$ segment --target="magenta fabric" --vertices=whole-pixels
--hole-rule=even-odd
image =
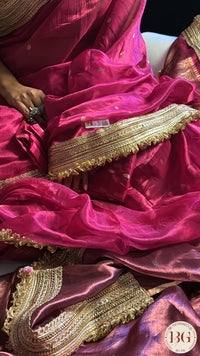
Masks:
[[[167,75],[173,78],[177,78],[177,77],[186,79],[190,81],[191,83],[195,84],[196,91],[200,94],[199,77],[200,73],[199,62],[199,58],[193,49],[189,46],[187,44],[182,33],[173,43],[167,55],[165,60],[164,67],[159,75]]]
[[[187,125],[186,129],[164,142],[121,160],[111,163],[89,175],[89,188],[87,192],[76,193],[63,185],[40,178],[22,178],[7,183],[0,191],[0,230],[4,229],[17,238],[23,237],[34,242],[54,246],[86,248],[81,266],[65,266],[63,284],[60,294],[51,302],[43,306],[34,313],[31,325],[39,325],[57,315],[65,307],[94,295],[114,282],[120,274],[128,270],[132,271],[142,286],[148,289],[173,280],[184,281],[183,285],[165,290],[139,319],[118,327],[103,340],[96,343],[82,346],[75,355],[128,355],[152,356],[160,354],[171,355],[164,342],[164,332],[172,322],[180,320],[190,322],[198,334],[197,346],[188,354],[196,356],[199,349],[200,303],[199,275],[200,187],[200,161],[199,157],[200,125],[198,121]],[[155,79],[146,57],[146,48],[140,32],[140,22],[146,0],[66,0],[52,0],[39,11],[28,23],[4,38],[0,38],[0,56],[22,83],[41,89],[46,93],[45,107],[49,121],[46,128],[28,125],[18,111],[8,107],[1,97],[0,116],[0,179],[3,181],[38,169],[44,176],[48,170],[48,150],[52,145],[87,133],[80,120],[83,115],[87,120],[106,118],[112,123],[131,117],[157,111],[173,103],[195,106],[200,101],[199,82],[192,83],[176,75],[163,75]],[[40,256],[41,252],[25,246],[17,248],[0,242],[0,258],[20,259],[30,261]],[[2,327],[5,317],[5,312],[10,302],[10,294],[15,289],[16,275],[11,274],[0,278],[0,321]],[[189,49],[181,36],[183,56],[191,53],[196,66],[200,67],[193,50]],[[10,355],[5,348],[6,336],[0,332],[0,355]]]
[[[52,144],[86,133],[85,129],[80,123],[80,117],[85,116],[87,121],[94,117],[96,119],[106,117],[112,123],[130,117],[158,110],[174,102],[188,104],[200,101],[199,96],[194,90],[194,86],[183,80],[164,77],[159,82],[153,77],[151,69],[146,57],[146,48],[140,32],[140,21],[146,1],[130,0],[125,3],[121,0],[100,0],[80,1],[53,0],[44,6],[28,23],[4,38],[0,38],[0,57],[21,82],[30,86],[41,89],[47,94],[46,103],[46,109],[49,120],[48,129],[43,132],[39,125],[28,126],[18,111],[7,107],[2,99],[0,108],[1,122],[2,127],[0,140],[1,144],[2,160],[0,175],[2,180],[32,171],[38,168],[43,174],[47,172],[47,157],[48,149]],[[91,189],[95,197],[99,197],[98,190]]]
[[[12,291],[14,290],[13,287],[15,288],[15,283],[14,283],[16,275],[16,273],[12,273],[2,276],[0,276],[0,325],[0,354],[1,356],[8,355],[12,355],[12,354],[4,352],[5,351],[5,345],[7,338],[6,333],[2,332],[2,328],[4,324],[4,321],[6,317],[6,314],[7,308],[9,304],[9,300],[11,296]]]
[[[33,171],[38,168],[42,174],[46,173],[48,164],[47,159],[48,149],[54,144],[73,137],[88,134],[83,125],[79,125],[83,114],[88,121],[92,118],[108,118],[111,123],[130,117],[158,110],[172,103],[179,103],[193,105],[200,101],[200,97],[193,84],[183,79],[162,76],[159,81],[153,77],[151,69],[146,57],[146,48],[139,29],[145,1],[129,0],[125,6],[122,0],[88,1],[78,0],[73,2],[53,0],[41,9],[28,24],[17,30],[12,34],[0,39],[0,56],[24,84],[43,89],[47,95],[45,105],[49,120],[47,129],[42,129],[38,124],[31,126],[27,124],[18,111],[5,105],[0,107],[2,111],[0,151],[2,155],[0,169],[0,176],[2,180]],[[101,248],[121,254],[125,254],[133,248],[147,249],[199,238],[200,184],[200,165],[199,156],[200,130],[199,121],[187,125],[186,129],[164,142],[128,157],[109,164],[89,175],[89,188],[86,194],[77,194],[64,186],[46,180],[25,178],[8,183],[0,192],[0,229],[10,229],[11,233],[16,233],[34,241],[55,246]]]
[[[58,184],[38,179],[24,179],[9,183],[0,193],[1,204],[0,211],[1,229],[9,229],[36,242],[59,246],[102,248],[125,255],[131,248],[147,249],[199,238],[199,197],[200,178],[199,161],[199,122],[186,125],[186,129],[169,140],[106,166],[89,176],[89,188],[87,194],[78,195],[69,189]],[[102,117],[102,112],[113,122],[135,115],[157,110],[174,102],[187,104],[196,102],[199,97],[192,84],[182,79],[172,79],[166,76],[161,77],[159,83],[152,75],[151,70],[145,56],[145,47],[139,31],[139,22],[144,4],[131,1],[133,7],[132,18],[127,31],[114,43],[112,37],[106,53],[97,49],[89,49],[75,57],[73,61],[54,66],[47,67],[25,77],[24,82],[39,86],[40,80],[51,93],[46,100],[46,109],[49,117],[48,132],[41,129],[38,125],[28,126],[16,110],[2,106],[2,110],[18,115],[15,126],[9,131],[2,131],[4,138],[2,145],[5,160],[10,156],[8,161],[2,166],[3,178],[8,178],[30,170],[37,166],[44,172],[47,170],[47,138],[49,145],[87,132],[79,125],[81,115],[88,115],[88,120],[92,117]],[[124,54],[116,59],[116,51],[121,40],[124,40]],[[107,21],[95,41],[96,47],[107,28]],[[13,124],[12,117],[3,116],[2,123]],[[118,205],[101,201],[102,199],[121,203]],[[114,1],[107,14],[115,10]],[[123,55],[127,53],[134,53],[132,59]],[[51,80],[56,83],[54,87],[49,84]],[[17,32],[24,36],[24,29]],[[116,172],[116,174],[110,174],[110,170]],[[100,64],[101,71],[96,70]],[[90,197],[101,200],[90,200]],[[130,179],[124,179],[128,174]],[[10,40],[9,35],[5,42]],[[16,133],[13,138],[13,129]]]
[[[49,245],[71,247],[102,248],[122,254],[125,254],[134,247],[140,249],[147,249],[199,238],[199,229],[200,195],[198,191],[185,193],[178,196],[166,197],[150,208],[145,210],[134,210],[121,205],[94,200],[91,201],[87,194],[78,194],[64,186],[41,179],[19,179],[6,185],[0,192],[0,200],[1,204],[0,213],[0,229],[11,229],[13,233],[17,233],[31,240]]]

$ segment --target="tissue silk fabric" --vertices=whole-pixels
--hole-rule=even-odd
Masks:
[[[65,349],[54,350],[60,355],[75,352],[79,355],[139,355],[172,354],[164,340],[166,328],[175,321],[186,321],[196,329],[197,342],[190,353],[194,356],[199,348],[199,253],[200,201],[199,144],[200,138],[199,115],[199,75],[200,71],[198,42],[199,36],[199,16],[194,22],[177,40],[169,52],[163,71],[155,78],[146,57],[146,48],[139,29],[145,1],[133,0],[88,0],[64,1],[52,0],[42,6],[28,22],[0,39],[0,57],[23,84],[43,90],[46,94],[45,107],[48,118],[48,126],[29,125],[16,109],[8,107],[2,97],[0,109],[0,185],[0,258],[20,259],[29,261],[41,256],[46,247],[53,253],[58,246],[68,248],[70,257],[56,263],[56,253],[43,266],[36,265],[0,278],[1,298],[0,323],[4,329],[1,333],[1,355],[6,355],[6,350],[17,354],[52,354],[52,338]],[[87,173],[89,181],[88,191],[75,192],[63,184],[73,175]],[[148,290],[156,294],[163,289],[159,286],[172,281],[184,281],[183,285],[169,287],[152,303]],[[73,248],[81,248],[77,264],[73,264]],[[71,320],[75,320],[77,334],[70,333]],[[62,344],[65,327],[69,337]],[[20,304],[25,312],[19,314]],[[82,321],[83,310],[87,311]],[[60,336],[55,330],[59,326]],[[75,346],[69,350],[70,342]],[[81,346],[86,341],[88,345]]]
[[[172,78],[164,75],[158,80],[154,78],[146,56],[146,50],[139,28],[145,1],[130,0],[125,4],[121,0],[106,1],[52,1],[40,8],[39,12],[25,25],[0,40],[0,56],[12,71],[23,84],[42,89],[46,94],[45,107],[49,121],[47,128],[28,124],[17,110],[4,105],[0,105],[1,125],[1,163],[0,167],[1,183],[0,231],[1,241],[40,246],[59,246],[101,248],[125,254],[132,248],[146,249],[199,238],[199,155],[198,151],[199,135],[199,111],[191,107],[200,101],[198,92],[192,83],[179,78]],[[84,171],[89,173],[89,188],[86,194],[77,194],[60,183],[68,176]],[[91,123],[94,119],[98,122],[109,120],[109,126],[87,128],[86,124]],[[199,62],[195,61],[197,71]]]

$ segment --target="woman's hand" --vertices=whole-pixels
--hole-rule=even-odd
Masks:
[[[7,102],[11,107],[15,107],[17,109],[27,118],[29,117],[29,113],[31,109],[31,108],[40,106],[44,103],[45,95],[43,91],[38,89],[36,89],[29,87],[23,85],[18,82],[15,83],[15,84],[6,88],[2,94],[2,95]]]
[[[0,58],[0,94],[7,102],[10,106],[17,109],[27,118],[29,117],[29,113],[32,108],[41,106],[44,103],[45,95],[43,91],[22,85],[15,77],[12,73],[7,67]]]

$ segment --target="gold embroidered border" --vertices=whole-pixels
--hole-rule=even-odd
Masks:
[[[86,249],[82,248],[74,248],[68,247],[70,248],[61,247],[63,248],[58,248],[54,253],[48,252],[50,251],[45,251],[42,257],[38,259],[39,260],[35,262],[31,265],[35,268],[33,269],[55,268],[59,266],[81,264],[83,259],[83,255]]]
[[[30,238],[25,237],[27,236],[21,236],[20,234],[16,233],[13,232],[12,229],[2,229],[0,232],[0,241],[6,243],[14,245],[17,247],[27,246],[28,247],[33,247],[39,249],[47,248],[51,253],[54,253],[59,246],[56,246],[48,244],[38,242],[31,239],[31,238],[35,237],[31,233],[29,236]]]
[[[195,65],[193,60],[192,57],[189,57],[185,59],[180,61],[178,64],[178,76],[184,78],[188,80],[196,85],[196,90],[200,90],[200,74],[198,70],[196,65]]]
[[[147,291],[143,289],[130,273],[123,275],[112,285],[88,300],[83,301],[69,307],[57,317],[44,326],[36,330],[32,330],[30,324],[31,315],[36,308],[49,300],[50,294],[56,295],[60,286],[56,288],[56,294],[54,290],[56,285],[55,280],[56,276],[59,283],[61,271],[57,270],[49,270],[36,273],[28,280],[22,281],[15,295],[14,303],[12,309],[8,311],[8,316],[4,328],[9,336],[9,343],[10,347],[17,355],[24,356],[42,355],[45,356],[63,356],[70,355],[74,352],[85,342],[94,342],[106,336],[113,328],[121,323],[126,323],[143,313],[149,305],[153,303],[153,298],[151,298]]]
[[[72,174],[76,175],[82,172],[86,172],[98,167],[102,166],[107,162],[112,162],[112,161],[136,152],[140,149],[144,149],[152,144],[156,144],[170,138],[170,136],[175,134],[184,129],[187,123],[196,120],[200,118],[200,112],[185,105],[172,104],[168,107],[154,113],[138,117],[127,119],[83,136],[77,137],[51,147],[49,151],[49,175],[52,180],[68,177]]]
[[[13,233],[12,229],[2,229],[0,232],[0,241],[6,243],[20,247],[26,246],[28,247],[32,247],[42,250],[40,249],[46,248],[47,250],[39,261],[34,264],[34,266],[38,265],[43,266],[49,266],[54,267],[60,265],[68,265],[81,264],[82,260],[85,249],[83,248],[77,248],[60,246],[56,245],[56,246],[48,244],[38,242],[21,235],[17,233]],[[33,238],[32,234],[29,236]]]
[[[36,169],[37,170],[33,170],[29,172],[16,176],[12,178],[9,178],[4,180],[0,180],[0,189],[2,189],[4,185],[10,182],[14,181],[18,179],[25,178],[41,178],[46,179],[46,175],[45,177],[40,171]]]
[[[25,355],[24,351],[28,348],[32,355],[31,349],[33,351],[32,345],[27,338],[28,335],[32,333],[30,322],[30,318],[32,314],[36,309],[57,296],[62,286],[62,266],[53,269],[39,270],[35,270],[29,276],[25,273],[23,268],[20,269],[18,276],[21,280],[16,287],[16,291],[13,293],[12,304],[7,312],[7,316],[4,325],[3,329],[9,336],[9,347],[16,350],[17,355]],[[20,331],[20,337],[18,338],[19,329]],[[24,324],[27,328],[22,328]]]
[[[182,33],[188,45],[189,46],[193,48],[200,62],[200,15],[199,15],[195,17],[191,25],[186,28]]]
[[[29,21],[37,12],[42,6],[46,4],[49,0],[14,0],[1,0],[0,5],[1,5],[0,20],[0,36],[4,36],[10,33],[14,30],[20,27]]]

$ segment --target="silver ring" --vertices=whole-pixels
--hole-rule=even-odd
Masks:
[[[28,123],[32,125],[37,123],[40,122],[42,121],[40,120],[44,120],[46,115],[45,114],[45,108],[43,104],[38,107],[29,107],[29,118],[27,120]]]
[[[41,111],[39,107],[32,107],[34,108],[30,108],[29,117],[30,119],[37,120],[37,118],[41,116]]]

